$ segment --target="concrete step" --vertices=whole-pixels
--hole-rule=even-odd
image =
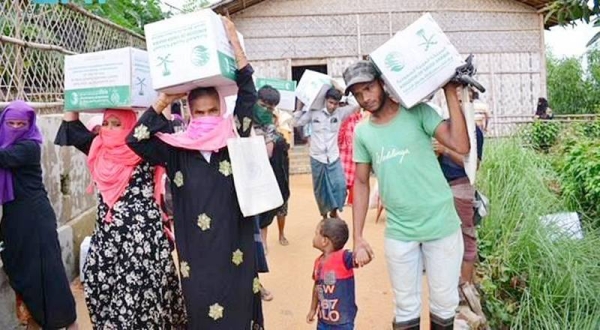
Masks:
[[[296,146],[291,148],[289,152],[290,162],[290,174],[304,174],[311,173],[310,159],[308,147],[304,146]]]

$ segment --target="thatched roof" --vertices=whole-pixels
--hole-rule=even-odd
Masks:
[[[218,2],[211,6],[214,10],[222,14],[228,13],[233,14],[237,12],[248,8],[266,0],[223,0]],[[535,9],[538,11],[543,12],[545,7],[552,1],[549,0],[513,0],[522,3]],[[552,17],[546,22],[545,27],[548,28],[558,24],[557,20]]]

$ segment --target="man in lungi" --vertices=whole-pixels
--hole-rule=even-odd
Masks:
[[[332,86],[325,95],[325,108],[317,110],[305,109],[294,113],[294,126],[303,126],[311,123],[312,129],[310,148],[311,167],[313,182],[313,189],[320,213],[323,218],[338,216],[338,211],[342,211],[347,195],[345,177],[342,165],[340,161],[338,142],[338,135],[342,122],[348,117],[359,110],[358,105],[352,104],[342,107],[338,107],[343,93]]]

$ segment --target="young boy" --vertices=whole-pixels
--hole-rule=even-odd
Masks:
[[[328,218],[318,223],[312,245],[323,253],[315,261],[313,276],[314,283],[311,307],[307,317],[307,322],[312,324],[318,311],[318,321],[317,330],[354,330],[354,322],[357,312],[357,307],[355,303],[354,264],[352,252],[343,249],[348,239],[349,233],[347,224],[339,218]]]

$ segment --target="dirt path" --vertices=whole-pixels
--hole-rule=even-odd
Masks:
[[[291,176],[292,195],[289,207],[289,216],[286,223],[286,235],[291,245],[284,247],[279,245],[276,222],[270,227],[268,242],[269,250],[268,260],[271,273],[261,275],[261,281],[274,295],[274,300],[264,304],[265,326],[267,330],[291,330],[316,329],[316,324],[308,325],[305,320],[310,303],[312,285],[311,278],[312,265],[319,252],[312,247],[312,240],[316,224],[320,218],[312,191],[311,179],[309,175]],[[366,237],[374,249],[376,257],[374,261],[366,267],[356,270],[356,294],[359,311],[356,322],[356,329],[390,329],[393,316],[393,298],[384,259],[383,244],[383,231],[385,226],[383,222],[375,223],[375,212],[369,212],[365,232]],[[82,291],[78,285],[74,286],[81,329],[91,329]],[[422,329],[428,329],[428,311],[425,302],[422,320]],[[351,211],[348,207],[340,216],[344,219],[351,222]],[[345,247],[351,249],[351,241]]]

